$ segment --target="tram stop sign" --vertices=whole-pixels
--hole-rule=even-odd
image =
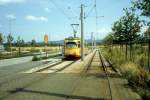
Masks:
[[[48,34],[44,35],[44,43],[47,44],[48,44],[48,35],[46,35]]]

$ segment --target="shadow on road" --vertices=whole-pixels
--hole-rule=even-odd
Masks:
[[[106,100],[108,99],[100,98],[96,98],[84,96],[71,95],[67,94],[57,93],[50,92],[38,91],[32,90],[28,90],[21,88],[16,88],[15,90],[9,91],[12,95],[13,94],[20,92],[31,93],[41,94],[44,95],[55,96],[65,98],[75,99],[88,100]]]

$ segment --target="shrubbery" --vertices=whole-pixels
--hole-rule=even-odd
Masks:
[[[39,61],[41,59],[39,57],[35,56],[33,56],[32,61]]]
[[[147,73],[149,72],[140,67],[136,64],[132,62],[126,62],[120,66],[121,71],[126,78],[127,78],[130,85],[134,86],[149,87],[150,85],[149,86],[150,80],[150,75]]]
[[[147,52],[147,47],[143,46],[143,48],[139,47],[139,45],[136,45],[136,48],[134,48],[134,52],[132,58],[133,59],[130,59],[129,54],[130,53],[128,50],[128,55],[126,60],[125,55],[125,49],[121,50],[119,46],[113,46],[113,48],[109,46],[102,49],[104,55],[111,60],[114,65],[121,71],[123,76],[128,80],[129,85],[133,87],[142,97],[143,98],[150,98],[150,74],[147,61],[148,61]]]

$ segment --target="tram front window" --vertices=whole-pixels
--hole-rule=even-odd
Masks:
[[[70,42],[66,44],[66,48],[77,48],[77,44],[73,42]]]

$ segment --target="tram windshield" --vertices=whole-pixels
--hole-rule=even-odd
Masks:
[[[77,44],[73,42],[70,42],[66,43],[66,48],[77,48]]]

